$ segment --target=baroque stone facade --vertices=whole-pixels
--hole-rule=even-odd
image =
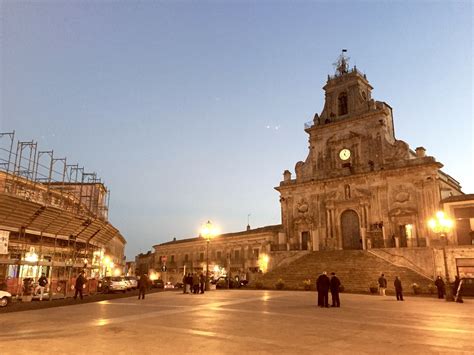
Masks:
[[[373,100],[371,93],[372,87],[365,76],[355,68],[348,70],[344,57],[340,62],[336,75],[328,77],[325,87],[325,103],[322,113],[315,115],[313,122],[305,125],[305,130],[309,135],[309,152],[305,161],[298,162],[295,167],[296,178],[292,178],[288,170],[284,172],[284,179],[276,189],[280,192],[282,223],[286,237],[287,248],[307,250],[362,249],[373,247],[394,247],[429,246],[431,242],[430,232],[425,222],[436,213],[443,198],[462,194],[460,183],[441,171],[442,165],[434,157],[426,156],[424,147],[419,147],[414,151],[403,141],[395,138],[392,109],[387,103]]]

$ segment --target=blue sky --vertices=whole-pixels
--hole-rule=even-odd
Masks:
[[[57,157],[67,156],[69,163],[78,163],[99,174],[111,190],[110,220],[128,240],[127,259],[171,238],[195,237],[201,225],[209,218],[225,232],[244,230],[249,213],[251,227],[280,223],[279,195],[272,187],[279,185],[284,169],[294,171],[294,163],[307,157],[307,137],[302,125],[323,109],[323,87],[342,48],[348,48],[351,63],[367,74],[376,100],[385,101],[393,107],[396,137],[407,142],[411,148],[423,146],[444,165],[444,171],[460,181],[465,192],[474,192],[473,165],[473,9],[470,1],[431,2],[427,1],[178,1],[0,1],[1,24],[0,51],[0,131],[16,131],[18,140],[37,140],[41,150],[53,149]]]

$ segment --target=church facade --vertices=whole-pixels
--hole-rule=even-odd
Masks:
[[[309,136],[309,152],[306,160],[296,163],[294,179],[288,170],[284,172],[284,179],[276,189],[280,192],[280,198],[283,228],[286,235],[286,249],[319,250],[350,249],[364,249],[372,247],[406,247],[429,246],[435,242],[425,222],[439,210],[439,202],[445,198],[462,194],[461,187],[457,181],[441,171],[443,165],[427,154],[422,146],[413,150],[404,141],[395,139],[392,109],[387,103],[374,100],[371,94],[372,88],[365,75],[354,68],[349,71],[346,58],[341,54],[336,74],[329,77],[325,86],[325,104],[321,114],[316,114],[313,121],[304,127]]]

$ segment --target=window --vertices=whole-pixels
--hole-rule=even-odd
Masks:
[[[216,253],[217,257],[216,257],[219,261],[222,257],[222,255],[221,251],[217,251],[217,255]]]
[[[238,260],[239,258],[239,253],[240,255],[239,250],[235,250],[234,253],[235,259]]]
[[[185,256],[184,261],[187,262],[189,261],[189,257],[188,254],[185,254]]]
[[[340,94],[338,98],[338,107],[339,117],[348,113],[348,101],[347,94],[344,92]]]
[[[257,248],[255,249],[253,249],[253,256],[258,259],[259,255],[259,249]]]
[[[171,259],[170,262],[174,262],[175,260],[175,255],[171,255]]]
[[[204,253],[200,253],[200,261],[204,261]]]

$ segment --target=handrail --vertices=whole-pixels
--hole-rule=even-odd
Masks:
[[[432,281],[434,281],[434,278],[421,271],[419,267],[410,260],[405,257],[406,256],[392,254],[385,250],[377,249],[377,251],[383,252],[390,255],[394,257],[403,259],[414,266],[414,267],[409,266],[407,265],[403,265],[394,261],[393,261],[388,258],[386,258],[372,250],[367,250],[369,253],[396,266],[399,267],[404,267],[411,270]]]

